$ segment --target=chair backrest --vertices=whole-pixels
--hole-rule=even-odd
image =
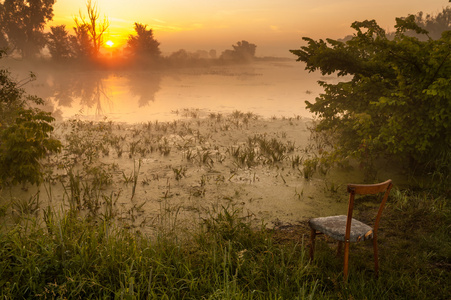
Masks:
[[[374,224],[373,229],[374,234],[376,234],[379,226],[380,219],[391,189],[393,185],[390,179],[384,182],[376,184],[348,184],[347,189],[350,194],[348,208],[346,234],[345,238],[349,240],[353,209],[354,207],[354,199],[356,194],[361,195],[366,195],[384,193]]]

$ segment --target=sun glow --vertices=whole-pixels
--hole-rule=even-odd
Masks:
[[[114,42],[113,42],[110,40],[109,39],[106,43],[107,46],[109,47],[113,47],[114,46]]]

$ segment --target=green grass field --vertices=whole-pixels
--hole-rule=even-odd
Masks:
[[[335,255],[335,244],[322,238],[318,239],[315,260],[311,263],[308,258],[308,229],[306,224],[269,230],[265,227],[254,228],[241,211],[232,207],[224,207],[210,213],[210,217],[188,230],[161,225],[152,235],[144,235],[138,231],[125,228],[106,218],[83,217],[74,210],[61,213],[49,208],[43,209],[43,214],[24,210],[13,225],[9,222],[7,204],[1,210],[3,220],[0,237],[0,295],[4,299],[40,298],[51,299],[97,299],[101,298],[136,299],[450,299],[451,243],[450,229],[451,219],[449,200],[442,197],[435,198],[424,192],[409,193],[395,190],[383,217],[380,232],[380,277],[374,277],[371,243],[352,244],[350,259],[350,274],[347,284],[342,279],[342,260]]]

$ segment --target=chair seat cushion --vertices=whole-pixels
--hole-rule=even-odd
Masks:
[[[347,217],[346,215],[341,215],[337,216],[333,216],[316,218],[309,220],[309,224],[311,228],[321,232],[339,241],[345,241],[345,237]],[[363,240],[371,239],[373,236],[373,231],[371,227],[353,218],[351,223],[350,242],[357,242]]]

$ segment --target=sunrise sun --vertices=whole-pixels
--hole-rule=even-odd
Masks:
[[[107,46],[112,47],[113,47],[114,43],[110,40],[109,39],[106,43]]]

